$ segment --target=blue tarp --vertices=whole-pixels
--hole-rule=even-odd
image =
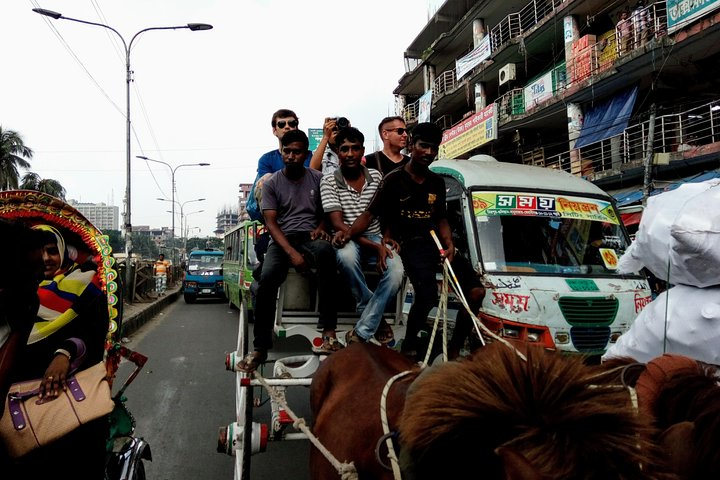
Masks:
[[[676,182],[669,184],[663,188],[653,189],[649,195],[652,196],[668,191],[673,190],[685,183],[693,183],[706,181],[716,178],[720,178],[720,170],[711,170],[684,178]],[[630,205],[641,202],[643,197],[643,192],[642,188],[637,189],[639,190],[627,191],[619,194],[613,195],[616,201],[616,205],[619,207]]]
[[[631,117],[638,90],[637,86],[618,94],[611,99],[600,104],[586,112],[584,116],[583,125],[580,134],[575,143],[575,148],[580,148],[605,139],[621,134],[626,128]]]

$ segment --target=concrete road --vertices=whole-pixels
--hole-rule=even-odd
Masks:
[[[136,434],[145,438],[152,448],[153,460],[146,463],[147,478],[153,480],[171,479],[175,480],[234,479],[234,458],[216,452],[218,428],[235,421],[235,374],[224,369],[225,353],[236,350],[238,311],[230,309],[225,301],[200,301],[189,306],[180,298],[132,334],[128,347],[146,355],[149,359],[142,372],[127,390],[128,406],[137,421]],[[269,443],[267,452],[252,456],[251,479],[309,479],[307,464],[310,445],[307,440]],[[292,409],[310,423],[307,387],[297,387],[287,395]],[[310,351],[302,339],[289,339],[277,345],[276,352],[283,355]],[[255,421],[269,423],[269,402],[254,410]],[[130,372],[129,365],[123,363],[118,373],[117,386]],[[267,401],[267,395],[256,388],[255,395]]]

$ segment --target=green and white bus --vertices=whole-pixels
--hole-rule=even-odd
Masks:
[[[248,309],[252,310],[252,302],[250,302],[250,287],[253,280],[252,273],[259,263],[254,249],[255,239],[264,232],[265,228],[262,223],[254,221],[245,221],[224,234],[224,242],[223,275],[225,294],[229,301],[230,306],[240,309],[242,302],[246,300]]]

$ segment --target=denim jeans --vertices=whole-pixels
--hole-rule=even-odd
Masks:
[[[404,272],[403,263],[396,252],[392,258],[386,257],[387,268],[383,273],[374,292],[369,289],[362,271],[363,265],[377,265],[377,255],[375,250],[361,247],[357,242],[351,241],[344,246],[336,250],[338,267],[349,284],[353,295],[357,303],[357,311],[361,312],[360,318],[356,324],[355,329],[357,335],[366,340],[370,339],[375,333],[380,323],[388,302],[394,299],[402,283]],[[382,244],[382,238],[379,234],[367,237],[378,244]]]
[[[266,351],[272,348],[272,336],[276,310],[277,295],[280,287],[287,277],[288,269],[291,265],[288,255],[278,244],[271,242],[266,252],[255,299],[254,326],[253,332],[254,336],[253,345],[256,350]],[[319,323],[327,330],[334,330],[337,325],[337,310],[336,305],[338,280],[337,271],[337,265],[334,248],[329,241],[319,239],[311,240],[309,232],[305,233],[285,235],[289,242],[306,260],[317,272],[319,304]]]

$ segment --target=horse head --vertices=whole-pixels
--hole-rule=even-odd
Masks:
[[[658,452],[651,440],[652,427],[643,418],[635,414],[627,390],[604,381],[578,357],[570,357],[537,349],[528,349],[526,360],[502,344],[490,344],[464,361],[443,364],[417,379],[408,395],[400,424],[401,462],[405,480],[465,477],[467,471],[473,471],[477,479],[531,479],[558,478],[576,479],[669,478],[660,473],[654,473],[653,466],[659,464]]]

